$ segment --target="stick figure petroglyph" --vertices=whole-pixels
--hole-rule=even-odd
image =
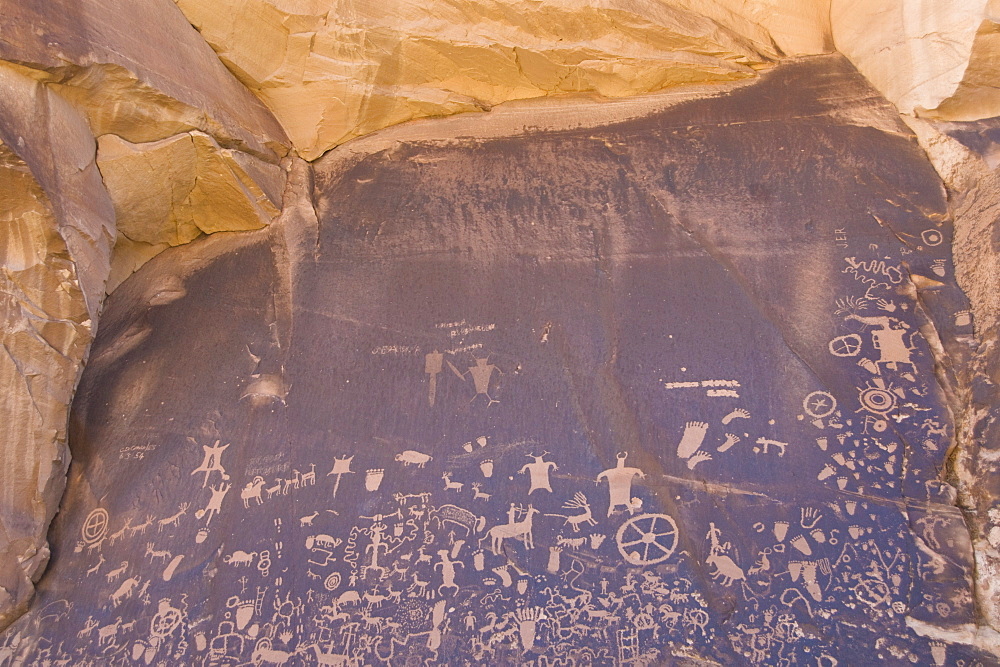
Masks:
[[[211,493],[211,497],[206,507],[195,512],[195,517],[199,519],[206,517],[206,525],[210,524],[213,517],[220,512],[223,500],[228,492],[233,486],[227,483],[223,483],[216,487],[214,486],[210,487]]]
[[[191,472],[192,475],[202,472],[205,473],[202,489],[207,486],[208,479],[212,472],[218,472],[221,474],[223,481],[229,480],[229,476],[226,471],[221,462],[222,453],[231,445],[229,444],[220,447],[220,441],[216,440],[214,446],[202,446],[205,455],[203,461],[200,466]],[[188,439],[195,442],[192,438]]]
[[[709,523],[710,527],[707,537],[710,541],[710,552],[705,562],[716,569],[710,575],[714,581],[720,579],[723,586],[729,587],[736,581],[745,581],[746,577],[744,571],[725,552],[729,547],[729,542],[724,546],[719,543],[720,532],[713,523]]]
[[[617,507],[621,507],[628,510],[630,514],[634,514],[635,504],[631,496],[632,481],[636,477],[645,478],[645,474],[642,470],[632,467],[624,467],[628,454],[624,452],[618,452],[616,467],[601,472],[596,479],[598,483],[603,480],[607,480],[609,491],[609,504],[607,516],[611,516]]]
[[[100,624],[100,622],[94,619],[93,616],[88,616],[87,620],[86,620],[82,629],[77,632],[77,637],[81,639],[88,637]]]

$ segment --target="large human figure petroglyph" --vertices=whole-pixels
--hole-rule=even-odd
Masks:
[[[645,477],[645,473],[637,468],[624,466],[628,456],[627,452],[619,452],[617,456],[617,462],[615,468],[608,469],[600,473],[596,478],[597,482],[607,481],[609,492],[609,503],[607,516],[611,517],[615,510],[621,508],[627,510],[630,514],[634,513],[636,504],[632,497],[631,491],[633,480],[637,477],[641,479]]]

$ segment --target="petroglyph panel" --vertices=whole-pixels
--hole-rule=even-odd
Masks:
[[[253,665],[484,664],[577,665],[730,664],[734,665],[991,664],[974,646],[939,639],[974,622],[970,539],[950,486],[939,478],[952,437],[947,375],[935,372],[935,352],[961,363],[972,327],[951,270],[943,190],[917,145],[886,104],[838,57],[822,57],[780,67],[752,86],[618,125],[483,139],[401,141],[388,150],[324,158],[316,172],[317,228],[292,218],[252,237],[211,239],[163,253],[120,287],[110,299],[74,411],[70,501],[53,529],[54,559],[34,610],[3,637],[2,650],[36,663]],[[183,281],[183,297],[150,305],[159,285]],[[247,393],[265,377],[281,391]]]

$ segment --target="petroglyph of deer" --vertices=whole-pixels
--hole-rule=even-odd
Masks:
[[[461,491],[464,485],[464,483],[453,482],[450,477],[454,474],[451,472],[446,472],[442,474],[442,478],[445,483],[445,490],[450,490]]]
[[[581,524],[592,526],[597,524],[593,518],[590,505],[586,497],[583,492],[577,491],[572,498],[563,504],[563,509],[576,509],[581,510],[580,514],[573,515],[551,514],[546,514],[546,516],[554,516],[566,519],[564,525],[568,525],[572,527],[574,532],[579,532]]]
[[[109,544],[113,545],[114,544],[125,535],[125,533],[129,531],[131,527],[131,518],[127,518],[125,523],[121,530],[118,531],[109,535]]]
[[[139,534],[145,534],[146,529],[152,524],[154,517],[151,515],[147,515],[144,522],[135,526],[130,529],[132,535]]]
[[[86,570],[87,575],[95,574],[106,561],[102,553],[97,563],[92,567]]]
[[[167,526],[176,527],[179,523],[181,517],[187,514],[190,504],[191,503],[185,502],[179,505],[178,512],[171,516],[158,521],[158,532],[160,532]]]
[[[155,560],[159,560],[164,564],[170,560],[172,555],[170,551],[164,550],[153,550],[154,543],[150,542],[146,546],[145,556],[152,562]]]

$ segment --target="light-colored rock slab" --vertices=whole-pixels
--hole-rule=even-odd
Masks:
[[[716,3],[603,0],[599,3],[564,0],[543,3],[516,1],[453,3],[440,0],[418,3],[279,2],[272,0],[177,0],[179,6],[229,67],[278,117],[299,153],[308,160],[356,136],[416,118],[487,109],[504,101],[591,90],[612,98],[664,89],[679,84],[728,81],[749,77],[784,53],[816,53],[829,48],[825,2]]]
[[[104,135],[99,139],[98,165],[115,206],[117,225],[120,234],[110,291],[141,264],[162,249],[189,242],[203,233],[257,229],[267,225],[278,214],[285,173],[279,166],[267,163],[248,154],[220,147],[210,136],[200,132],[189,132],[155,142],[132,144],[114,135]]]
[[[830,17],[835,44],[878,89],[904,113],[951,120],[971,120],[1000,115],[1000,94],[996,87],[996,64],[1000,51],[999,25],[1000,5],[996,0],[963,0],[955,2],[900,2],[893,0],[832,0]]]
[[[274,117],[227,70],[170,0],[139,0],[122,3],[109,0],[86,0],[62,3],[39,0],[4,0],[0,5],[3,21],[3,37],[0,41],[0,59],[31,67],[39,79],[58,85],[62,94],[84,110],[96,136],[111,132],[134,142],[152,141],[196,128],[214,136],[222,143],[268,157],[283,152],[286,139]]]

